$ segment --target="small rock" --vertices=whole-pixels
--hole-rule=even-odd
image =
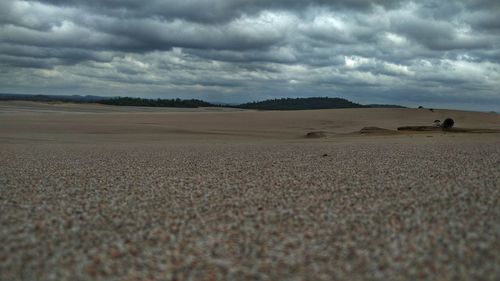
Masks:
[[[314,132],[309,132],[304,136],[307,138],[321,138],[326,137],[326,136],[325,132],[321,131],[312,131]]]

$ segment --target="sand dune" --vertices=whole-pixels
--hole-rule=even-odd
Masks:
[[[356,109],[280,112],[234,111],[213,112],[206,109],[173,112],[166,109],[120,108],[93,105],[0,103],[0,280],[408,280],[425,279],[460,280],[496,280],[500,277],[498,239],[500,224],[500,133],[472,134],[442,132],[404,133],[385,133],[405,125],[431,125],[435,119],[453,118],[458,127],[500,130],[500,118],[497,114],[443,110],[389,109]],[[323,138],[305,138],[305,134],[314,131],[325,132]]]
[[[143,140],[196,139],[200,138],[217,140],[223,138],[293,139],[299,138],[312,131],[322,131],[331,136],[357,132],[365,127],[377,127],[385,129],[394,130],[401,126],[431,125],[437,119],[454,118],[457,127],[480,129],[500,129],[500,114],[444,110],[431,111],[418,109],[346,109],[303,111],[250,111],[227,109],[175,109],[123,107],[77,104],[39,104],[44,111],[44,115],[37,111],[37,103],[30,102],[0,103],[0,128],[3,138],[20,138],[38,135],[42,136],[57,134],[57,141],[85,139],[106,141],[108,139],[125,141],[132,140]],[[29,106],[28,114],[15,110]],[[67,114],[76,108],[79,114]]]

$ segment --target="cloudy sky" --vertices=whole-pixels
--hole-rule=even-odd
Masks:
[[[0,0],[0,92],[18,93],[118,95],[126,96],[195,98],[232,103],[281,97],[336,96],[363,103],[385,103],[500,111],[500,0],[424,0],[418,1],[374,0],[69,0],[12,1]]]

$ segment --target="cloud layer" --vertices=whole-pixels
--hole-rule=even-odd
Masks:
[[[145,1],[125,0],[67,0],[21,1],[5,0],[0,3],[0,90],[6,92],[22,92],[142,96],[153,97],[192,97],[218,101],[237,102],[287,96],[341,96],[363,103],[398,103],[412,106],[421,104],[438,107],[453,107],[500,111],[500,2],[491,0],[442,1],[427,0],[414,2],[409,1],[321,0],[308,1],[296,0],[186,0],[182,1],[158,0]]]

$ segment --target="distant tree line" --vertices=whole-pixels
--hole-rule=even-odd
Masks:
[[[7,101],[11,100],[28,101],[51,102],[67,102],[84,103],[95,102],[101,100],[107,99],[110,97],[104,97],[88,95],[83,96],[79,95],[44,95],[38,94],[34,95],[30,94],[16,94],[0,93],[0,100],[3,100]]]
[[[364,106],[367,106],[365,107],[374,108],[407,108],[407,107],[399,105],[385,104],[369,104]]]
[[[173,107],[186,108],[209,107],[214,107],[219,106],[201,100],[195,99],[182,100],[178,98],[176,99],[147,99],[141,98],[121,97],[116,98],[108,99],[97,101],[97,103],[108,105],[127,106],[134,106],[157,107]]]
[[[242,104],[236,107],[247,109],[272,110],[295,110],[318,109],[350,108],[363,108],[367,106],[352,102],[348,100],[340,98],[316,97],[309,98],[292,98],[272,99],[258,102],[254,102]]]
[[[66,102],[89,103],[96,103],[108,105],[125,106],[165,107],[191,108],[204,107],[222,107],[223,105],[215,104],[196,99],[191,99],[183,100],[178,98],[174,99],[154,99],[123,97],[107,97],[87,95],[86,96],[74,95],[69,96],[55,95],[46,95],[14,94],[0,93],[0,100],[20,100],[50,102]],[[290,98],[272,99],[263,101],[246,103],[238,105],[224,105],[227,107],[262,110],[299,110],[322,109],[351,108],[403,108],[402,106],[394,105],[381,105],[374,104],[366,105],[358,104],[342,98],[315,97],[309,98]]]

